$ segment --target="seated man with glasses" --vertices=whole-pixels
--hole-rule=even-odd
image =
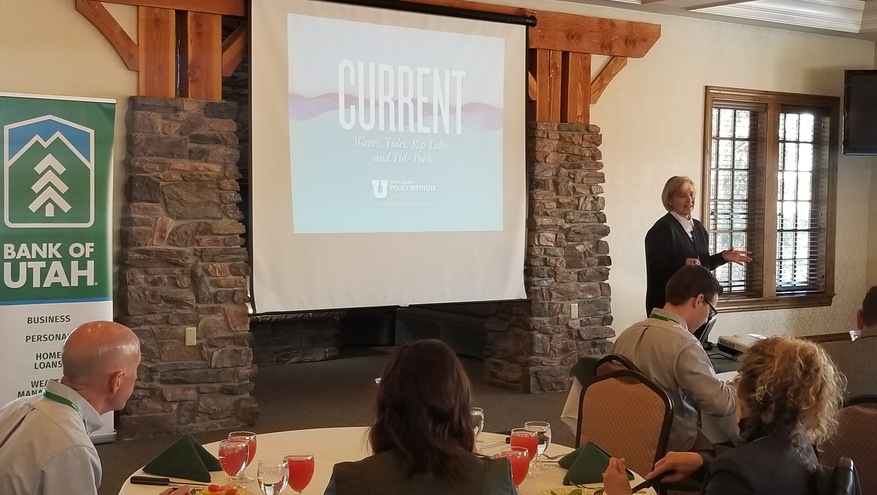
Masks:
[[[732,386],[718,378],[706,353],[693,332],[716,314],[715,305],[723,289],[708,270],[698,265],[686,265],[679,269],[669,280],[666,287],[666,301],[662,309],[654,308],[647,319],[633,325],[621,333],[616,340],[613,352],[630,360],[647,377],[669,394],[675,410],[667,448],[672,451],[713,451],[712,444],[699,429],[699,413],[725,418],[727,423],[736,423],[736,392]]]

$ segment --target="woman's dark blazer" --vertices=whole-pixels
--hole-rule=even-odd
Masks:
[[[726,263],[721,253],[710,255],[708,234],[701,222],[693,219],[694,239],[693,241],[677,219],[669,212],[654,223],[646,235],[645,240],[646,265],[647,271],[646,313],[650,315],[652,307],[663,308],[665,301],[665,287],[670,277],[685,264],[686,258],[697,258],[705,268],[712,270]]]
[[[817,473],[810,473],[800,461],[791,441],[779,439],[772,436],[766,436],[737,448],[729,450],[712,460],[708,457],[704,457],[706,473],[701,493],[705,495],[777,495],[781,494],[800,495],[819,495]],[[815,463],[815,456],[811,448],[808,453]]]
[[[333,467],[333,473],[324,495],[448,495],[515,495],[516,491],[512,480],[509,460],[502,458],[494,459],[477,456],[473,453],[466,453],[463,458],[461,474],[455,477],[454,484],[441,481],[429,473],[409,477],[400,460],[392,450],[367,457],[359,461],[338,463]]]

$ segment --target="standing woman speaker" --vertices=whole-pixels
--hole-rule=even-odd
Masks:
[[[716,254],[710,255],[708,234],[702,223],[692,217],[695,199],[694,181],[685,176],[674,176],[667,180],[662,192],[662,204],[668,213],[656,221],[645,236],[646,265],[647,271],[646,314],[650,315],[653,308],[663,308],[665,301],[665,286],[670,277],[682,266],[692,264],[700,264],[711,271],[729,261],[739,263],[751,261],[750,252],[731,248]]]

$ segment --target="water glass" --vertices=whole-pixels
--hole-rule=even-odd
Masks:
[[[283,492],[287,486],[289,474],[287,462],[285,460],[275,461],[267,461],[264,459],[260,459],[257,472],[257,478],[259,487],[263,494],[268,495],[277,495]]]
[[[472,421],[476,442],[481,431],[483,431],[485,418],[483,409],[479,407],[473,407],[471,410]]]
[[[551,431],[551,427],[548,422],[540,421],[529,421],[524,424],[524,430],[535,432],[537,436],[537,453],[535,460],[534,469],[537,470],[544,469],[544,466],[542,458],[543,454],[550,444],[552,435]]]

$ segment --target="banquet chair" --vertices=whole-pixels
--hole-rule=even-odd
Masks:
[[[838,428],[834,436],[824,444],[818,454],[819,461],[825,465],[835,465],[843,457],[849,457],[857,467],[862,494],[867,495],[877,495],[877,449],[875,445],[877,441],[877,409],[873,408],[877,403],[877,396],[862,396],[849,398],[840,412]]]
[[[614,354],[609,354],[604,356],[594,364],[594,376],[599,376],[612,371],[629,370],[640,372],[640,370],[629,360],[622,355]]]
[[[840,457],[838,461],[831,471],[827,487],[821,492],[825,495],[862,495],[857,471],[855,465],[851,459],[847,457]]]
[[[631,370],[616,370],[595,377],[585,385],[580,396],[576,443],[577,447],[590,441],[600,447],[612,456],[626,458],[626,467],[641,475],[650,472],[656,461],[665,455],[673,413],[672,404],[667,393],[641,374]]]

